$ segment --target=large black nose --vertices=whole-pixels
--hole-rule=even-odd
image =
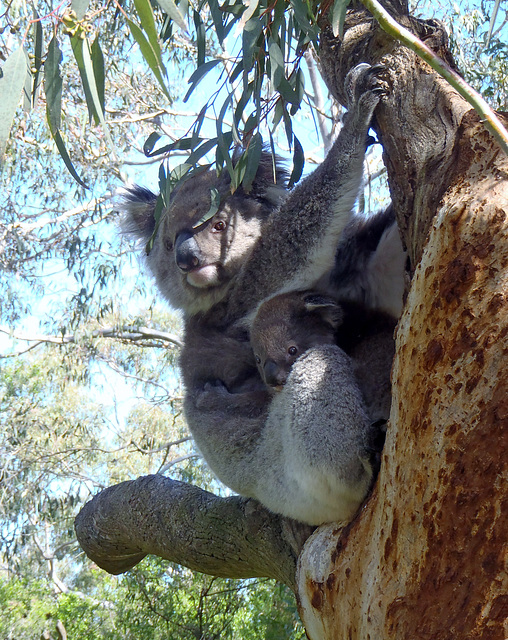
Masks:
[[[176,236],[175,243],[175,257],[176,263],[181,271],[188,272],[200,266],[201,260],[201,253],[198,245],[192,233],[188,231],[183,231]]]
[[[287,372],[274,361],[272,360],[267,360],[263,367],[264,377],[265,383],[270,386],[277,387],[282,386],[286,383],[287,377]]]

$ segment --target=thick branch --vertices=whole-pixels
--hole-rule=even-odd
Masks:
[[[296,561],[305,540],[311,532],[311,528],[270,513],[255,501],[238,497],[221,498],[187,483],[178,482],[160,475],[152,475],[119,484],[102,491],[82,508],[75,521],[76,534],[80,544],[90,558],[103,569],[113,574],[122,573],[133,567],[148,554],[153,554],[200,572],[231,578],[266,577],[274,578],[286,584],[294,590]]]

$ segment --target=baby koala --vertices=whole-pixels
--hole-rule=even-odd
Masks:
[[[338,302],[332,298],[313,291],[294,291],[269,298],[259,306],[251,327],[250,340],[259,372],[266,385],[279,392],[286,383],[294,363],[305,352],[320,345],[336,344],[352,359],[354,374],[370,418],[373,422],[386,421],[389,417],[391,401],[391,370],[395,349],[394,331],[396,326],[396,320],[383,312],[367,309],[363,305],[346,301]]]

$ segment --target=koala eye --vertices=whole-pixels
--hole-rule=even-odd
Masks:
[[[298,348],[295,346],[293,345],[289,347],[287,351],[288,354],[293,357],[297,355],[298,353]]]
[[[255,356],[255,360],[257,364],[261,364],[261,358],[259,356]]]
[[[214,232],[221,232],[225,230],[226,229],[226,225],[225,221],[221,220],[219,220],[214,224],[212,229],[213,229]]]
[[[165,239],[164,243],[165,247],[168,252],[173,250],[173,244],[170,239]]]

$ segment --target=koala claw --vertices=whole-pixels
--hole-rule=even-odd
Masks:
[[[384,65],[378,64],[372,66],[366,63],[360,63],[350,70],[345,79],[345,88],[349,110],[359,109],[362,114],[364,111],[369,120],[381,97],[387,94],[386,88],[382,86],[379,74],[385,69]]]

